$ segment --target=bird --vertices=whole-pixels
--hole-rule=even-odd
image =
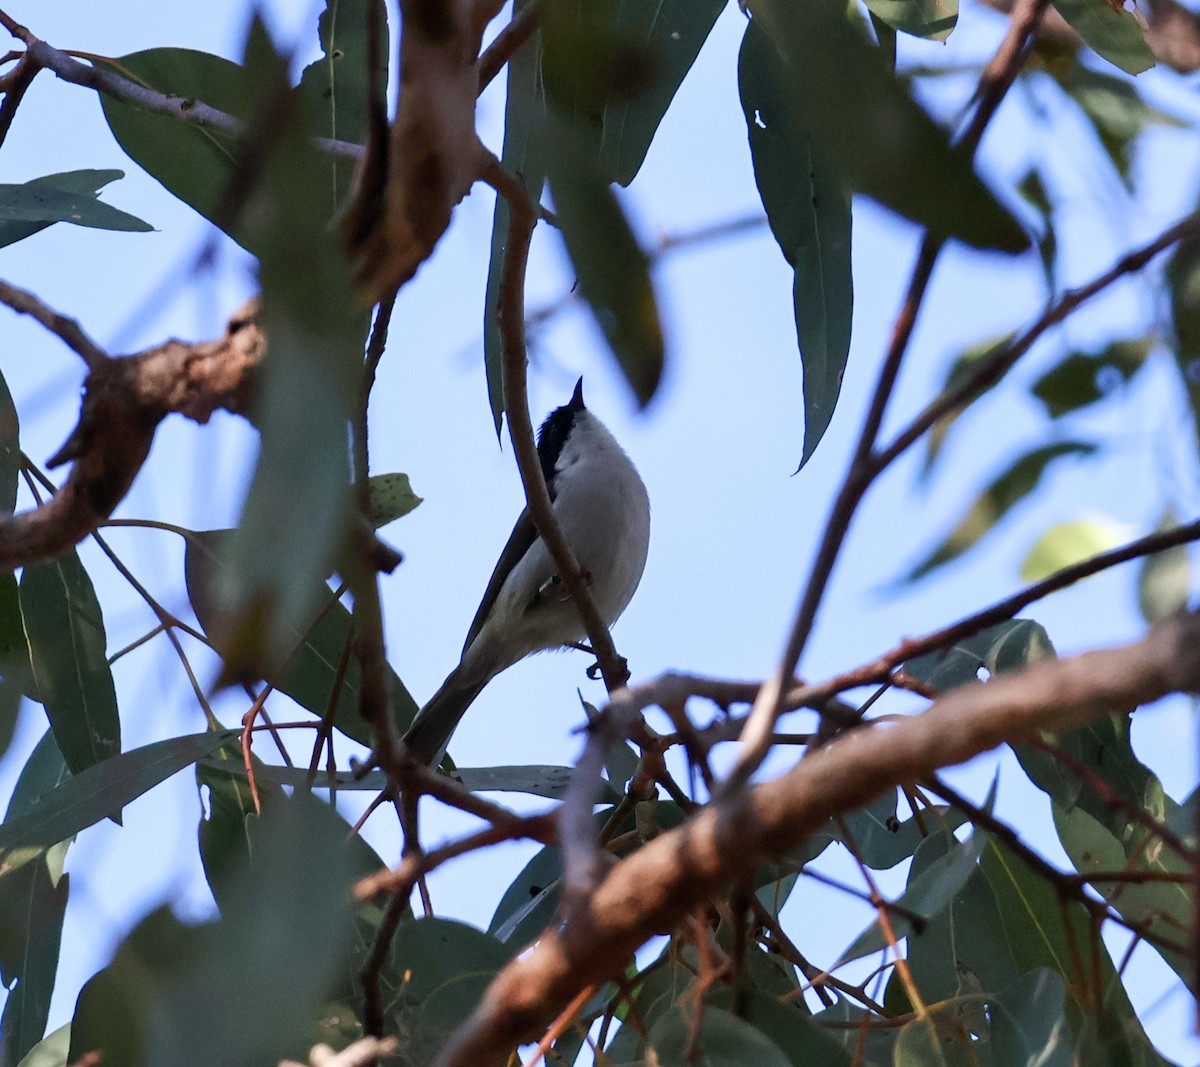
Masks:
[[[585,407],[581,377],[569,401],[547,415],[538,432],[537,451],[554,515],[584,575],[600,615],[610,627],[628,606],[641,580],[648,554],[650,525],[649,495],[636,467],[604,424]],[[452,734],[472,702],[493,677],[535,652],[578,645],[586,635],[577,606],[568,598],[556,567],[526,508],[518,519],[502,551],[468,631],[460,661],[434,695],[416,715],[404,737],[409,757],[432,767],[440,763]]]

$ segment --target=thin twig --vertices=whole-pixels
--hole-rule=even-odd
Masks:
[[[90,370],[96,370],[99,366],[108,362],[110,358],[86,333],[77,320],[55,311],[32,293],[0,280],[0,301],[18,313],[30,316],[59,338],[81,357]]]
[[[512,18],[478,59],[479,81],[478,92],[480,96],[520,48],[536,31],[538,23],[538,9],[536,0],[529,0]]]
[[[240,137],[246,130],[246,124],[240,119],[198,100],[159,92],[113,72],[81,62],[67,53],[38,38],[0,12],[0,23],[27,45],[26,60],[38,68],[50,69],[62,80],[88,88],[123,102],[160,114],[167,115],[194,126],[226,134],[231,137]],[[357,160],[365,154],[363,146],[330,138],[314,138],[313,142],[319,150],[336,157]]]

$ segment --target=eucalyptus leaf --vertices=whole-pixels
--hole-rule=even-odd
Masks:
[[[124,176],[123,170],[79,170],[48,175],[33,179],[16,188],[29,188],[36,196],[40,191],[76,199],[96,199],[104,186]],[[0,248],[9,245],[36,234],[54,223],[53,219],[20,220],[13,218],[0,218]],[[141,222],[129,214],[125,224],[115,229],[139,229],[134,223]],[[142,222],[140,228],[145,231],[153,228]],[[0,190],[13,187],[0,185]],[[19,194],[19,199],[28,194]],[[15,421],[13,427],[15,435]]]
[[[1150,338],[1137,338],[1112,342],[1095,355],[1072,352],[1039,378],[1031,388],[1032,393],[1042,402],[1051,418],[1058,418],[1065,414],[1079,410],[1113,395],[1121,385],[1126,384],[1145,362],[1151,347]]]
[[[519,47],[508,63],[505,125],[501,163],[522,182],[532,202],[540,202],[546,175],[546,102],[542,71],[542,35],[537,32]],[[499,307],[510,216],[507,198],[496,195],[485,299],[484,331],[484,358],[489,401],[495,429],[499,436],[504,410],[502,369],[503,361],[502,342],[499,330]],[[513,15],[518,16],[533,0],[514,0]]]
[[[845,5],[835,0],[814,0],[801,4],[775,0],[749,0],[750,12],[762,25],[789,67],[788,93],[798,127],[809,131],[820,150],[837,165],[852,187],[927,228],[938,237],[956,237],[976,246],[1018,253],[1030,244],[1022,228],[974,173],[968,152],[951,147],[947,136],[912,99],[904,85],[887,70],[880,54],[847,19]]]
[[[307,1032],[345,965],[351,930],[350,890],[353,872],[347,840],[350,827],[333,809],[309,796],[296,796],[251,823],[251,862],[217,923],[185,927],[164,908],[149,915],[118,949],[112,963],[84,986],[77,1003],[71,1039],[71,1063],[93,1050],[103,1053],[105,1066],[139,1063],[170,1064],[174,1067],[250,1067],[308,1055]]]
[[[1039,487],[1049,468],[1064,457],[1092,456],[1098,449],[1095,445],[1080,441],[1066,441],[1031,449],[994,477],[969,506],[950,533],[903,577],[902,581],[908,583],[918,580],[958,557],[977,544],[1011,510]]]
[[[249,30],[244,59],[253,104],[278,119],[242,213],[250,244],[259,255],[259,279],[262,286],[260,324],[272,347],[258,386],[256,420],[263,442],[239,523],[223,561],[229,566],[218,589],[219,606],[228,620],[228,642],[223,649],[223,681],[254,678],[293,649],[296,631],[311,622],[309,590],[331,572],[351,522],[349,420],[355,408],[369,317],[354,291],[351,269],[325,214],[315,208],[327,197],[328,175],[311,140],[312,118],[287,81],[287,60],[277,52],[263,24],[256,19]]]
[[[67,1067],[70,1037],[70,1022],[57,1029],[36,1044],[19,1063],[17,1067]]]
[[[851,209],[849,192],[840,176],[814,144],[808,132],[798,125],[786,88],[789,70],[756,19],[747,24],[738,60],[739,91],[747,128],[756,182],[773,233],[787,262],[793,267],[793,304],[804,379],[804,438],[800,467],[810,458],[832,419],[849,353],[853,303],[851,264]]]
[[[938,41],[946,40],[958,22],[958,0],[866,0],[871,14],[896,30],[915,37]]]
[[[926,654],[906,662],[905,671],[939,692],[981,680],[980,673],[984,669],[989,675],[1032,665],[1055,656],[1055,650],[1044,628],[1034,620],[1014,619],[990,627],[945,649]]]
[[[374,475],[368,479],[368,489],[370,501],[370,519],[374,528],[379,528],[411,512],[424,500],[413,492],[408,475],[401,473]]]
[[[1115,6],[1104,0],[1055,0],[1054,7],[1097,54],[1129,74],[1138,74],[1156,65],[1154,55],[1145,39],[1145,34],[1137,15],[1119,6]]]
[[[953,391],[972,377],[979,367],[1011,342],[1014,335],[1009,333],[982,341],[970,346],[957,355],[952,362],[939,392],[943,394]],[[941,452],[950,431],[967,407],[979,397],[974,398],[949,410],[936,421],[930,430],[921,474],[922,479],[928,478]],[[988,388],[993,389],[1003,375],[998,381],[991,384]]]
[[[387,8],[383,0],[327,0],[318,20],[318,35],[323,55],[304,68],[297,91],[308,100],[311,111],[316,117],[314,129],[318,136],[365,146],[368,139],[371,98],[375,96],[379,112],[386,115],[385,84],[370,86],[371,59],[368,53],[368,25],[371,18],[377,18],[380,31],[373,69],[382,72],[385,83],[388,64]],[[352,159],[330,156],[326,162],[329,175],[329,215],[344,206],[351,191],[356,165]]]
[[[43,183],[0,184],[0,223],[16,224],[23,227],[28,224],[64,222],[87,228],[134,232],[148,232],[154,230],[151,225],[92,196],[75,193]]]
[[[227,133],[142,108],[102,92],[98,97],[111,131],[123,150],[171,193],[214,223],[229,222],[218,217],[218,208],[232,180],[238,155],[236,140]],[[253,110],[245,73],[240,65],[222,57],[185,48],[156,48],[110,59],[96,58],[96,65],[151,89],[187,101],[200,101],[236,117],[247,119]]]
[[[717,1008],[706,1007],[701,1015],[695,1020],[681,1008],[671,1009],[650,1028],[648,1042],[654,1062],[662,1067],[742,1067],[751,1061],[758,1067],[792,1067],[792,1063],[777,1044],[750,1022]]]
[[[26,812],[0,824],[0,875],[17,859],[20,850],[46,847],[57,843],[104,818],[119,815],[125,805],[174,774],[221,746],[237,739],[240,731],[224,730],[176,737],[157,742],[120,754],[73,775],[40,796]]]
[[[929,920],[947,907],[969,879],[988,840],[987,834],[977,829],[966,843],[955,841],[947,848],[945,840],[938,840],[945,832],[928,837],[918,848],[915,855],[919,857],[924,849],[937,849],[942,853],[939,859],[922,867],[920,874],[912,879],[897,902],[907,911]],[[888,943],[888,936],[879,922],[875,921],[841,954],[840,962],[845,963],[883,949]],[[912,931],[911,921],[902,914],[893,913],[889,916],[891,929],[896,938],[903,938]]]
[[[60,748],[71,770],[78,773],[120,752],[120,725],[115,689],[107,658],[105,629],[100,604],[89,577],[74,548],[58,558],[24,567],[19,587],[21,612],[28,638],[35,682]]]
[[[1166,275],[1170,296],[1175,339],[1174,352],[1180,379],[1190,403],[1197,438],[1200,442],[1200,237],[1188,237],[1178,244],[1167,265]]]
[[[1090,518],[1057,524],[1044,532],[1030,549],[1021,565],[1020,574],[1022,581],[1031,584],[1041,581],[1062,570],[1116,547],[1129,539],[1129,528],[1106,517]]]
[[[1137,598],[1140,611],[1144,620],[1152,625],[1185,608],[1189,601],[1192,585],[1192,571],[1188,547],[1184,545],[1178,545],[1145,557],[1139,565],[1137,581]]]
[[[322,581],[314,581],[305,592],[308,625],[301,625],[291,635],[293,654],[265,672],[274,687],[314,714],[323,717],[335,699],[335,682],[341,677],[333,715],[333,724],[348,737],[364,745],[370,745],[370,730],[359,714],[360,666],[350,651],[352,613],[339,603],[330,603],[334,592]],[[210,531],[189,531],[186,536],[185,579],[190,600],[199,622],[219,652],[226,653],[231,634],[227,616],[215,597],[227,566],[223,560],[234,531],[214,530]],[[389,665],[389,699],[398,730],[406,729],[418,707],[403,683]]]
[[[648,261],[618,201],[598,165],[588,158],[585,144],[567,121],[561,119],[551,124],[553,148],[548,152],[547,171],[559,228],[578,281],[578,285],[639,405],[644,407],[656,392],[664,366],[664,340]]]

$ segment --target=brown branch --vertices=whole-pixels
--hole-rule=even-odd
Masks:
[[[538,10],[536,0],[529,0],[514,16],[480,56],[478,67],[478,96],[482,93],[525,42],[531,38],[538,26]]]
[[[3,102],[0,106],[0,147],[5,142],[21,102],[32,81],[41,68],[37,64],[30,61],[26,53],[18,53],[17,66],[0,80],[0,90],[4,95]]]
[[[794,846],[832,814],[861,806],[897,783],[918,780],[998,746],[1042,731],[1068,729],[1091,721],[1100,706],[1135,706],[1174,692],[1200,689],[1200,617],[1191,613],[1159,624],[1141,642],[1047,663],[946,694],[923,713],[870,730],[855,731],[816,751],[778,779],[726,795],[614,866],[592,894],[495,979],[471,1018],[457,1031],[435,1061],[435,1067],[485,1067],[502,1061],[509,1050],[549,1023],[584,986],[613,977],[648,938],[672,928],[701,901],[751,873],[760,861]]]
[[[246,131],[245,122],[198,100],[162,93],[113,72],[84,63],[65,52],[40,39],[0,10],[0,24],[27,46],[22,62],[30,67],[29,79],[40,69],[50,69],[62,80],[88,88],[117,100],[157,113],[166,115],[200,128],[210,129],[238,138]],[[313,142],[322,152],[338,157],[356,160],[362,158],[365,150],[362,146],[329,138],[315,138]]]
[[[49,464],[75,463],[65,485],[49,502],[26,512],[0,517],[0,568],[7,569],[60,554],[95,530],[123,499],[147,457],[158,423],[173,411],[203,424],[220,407],[245,416],[249,411],[255,368],[265,355],[266,342],[257,324],[257,301],[250,301],[231,316],[222,339],[192,344],[171,340],[137,355],[111,359],[78,331],[77,335],[62,323],[76,324],[46,309],[57,325],[45,324],[82,354],[92,370],[85,381],[79,421],[67,441]]]
[[[83,359],[89,370],[95,371],[109,359],[108,355],[89,337],[76,320],[60,313],[49,307],[32,293],[0,280],[0,302],[20,314],[29,315],[51,332],[57,336]]]
[[[394,123],[384,140],[385,129],[374,129],[360,176],[359,192],[343,219],[343,238],[365,292],[372,300],[407,283],[430,255],[450,224],[453,209],[467,194],[478,177],[484,150],[475,130],[475,105],[478,88],[478,54],[483,31],[499,5],[492,0],[399,0],[404,30],[400,38],[400,81],[403,86]]]
[[[863,496],[883,468],[875,463],[875,445],[934,267],[944,239],[926,233],[914,269],[855,449],[846,475],[830,512],[781,660],[774,674],[767,679],[752,709],[737,760],[723,787],[731,790],[745,784],[770,749],[770,738],[781,710],[784,685],[795,672],[810,635],[848,530]],[[1024,58],[1028,43],[1047,5],[1047,0],[1016,0],[1006,36],[982,75],[977,92],[980,103],[960,142],[972,156],[987,125],[1014,80]]]
[[[1176,243],[1200,232],[1200,211],[1184,217],[1147,244],[1125,255],[1111,268],[1083,287],[1067,292],[1018,338],[983,361],[973,373],[952,389],[948,389],[931,402],[889,445],[877,452],[873,458],[873,470],[876,475],[893,462],[946,414],[965,405],[1001,378],[1032,346],[1047,330],[1065,319],[1083,304],[1121,279],[1144,268],[1153,258]]]

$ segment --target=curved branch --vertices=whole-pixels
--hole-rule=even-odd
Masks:
[[[616,976],[646,939],[672,928],[689,909],[753,871],[761,860],[795,846],[832,814],[864,805],[894,784],[913,781],[1040,730],[1064,730],[1089,722],[1101,707],[1141,705],[1172,692],[1200,690],[1200,616],[1191,614],[1170,619],[1133,645],[1092,652],[952,691],[920,715],[853,732],[811,754],[781,777],[761,785],[728,793],[674,830],[664,833],[612,868],[594,892],[528,950],[501,971],[474,1012],[436,1059],[434,1067],[481,1067],[502,1062],[513,1046],[529,1039],[552,1020],[584,986]]]
[[[112,359],[90,341],[81,348],[71,341],[88,340],[76,323],[52,311],[29,293],[22,294],[40,308],[36,317],[83,354],[91,365],[78,423],[65,444],[50,461],[51,466],[75,462],[67,482],[55,496],[40,507],[0,518],[0,569],[4,570],[58,555],[86,537],[105,521],[128,491],[146,459],[159,422],[173,411],[204,424],[218,408],[248,416],[253,386],[253,371],[266,354],[266,341],[257,324],[257,300],[249,301],[232,316],[221,339],[193,344],[171,340],[137,355]],[[78,335],[61,327],[63,323],[72,323]],[[17,309],[34,313],[28,306]]]

